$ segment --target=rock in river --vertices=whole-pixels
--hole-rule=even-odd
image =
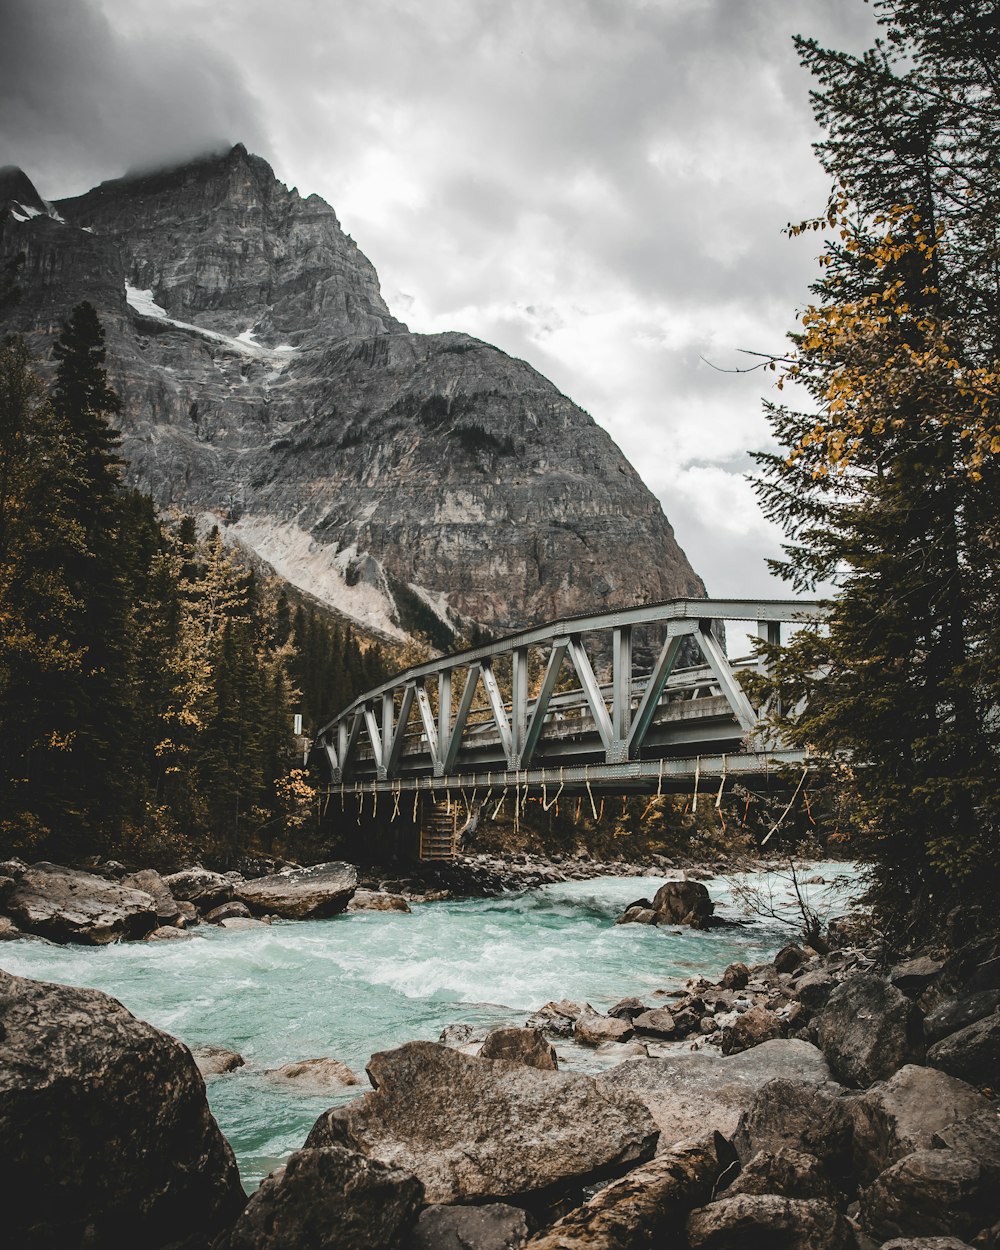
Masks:
[[[175,899],[193,904],[203,911],[217,907],[233,898],[233,881],[225,875],[196,866],[170,875],[163,879],[165,884]]]
[[[243,902],[256,914],[271,914],[287,919],[313,919],[327,917],[343,911],[357,888],[357,869],[351,864],[335,861],[304,868],[287,868],[268,876],[252,880],[242,880],[234,883],[234,897]]]
[[[282,1084],[292,1085],[308,1093],[338,1093],[344,1088],[362,1084],[356,1074],[342,1062],[333,1058],[315,1058],[290,1063],[276,1069],[267,1070],[264,1074],[272,1081]]]
[[[129,888],[92,874],[42,862],[25,869],[15,882],[5,902],[5,909],[23,931],[61,942],[104,944],[120,940],[141,938],[157,927],[156,903],[148,893]]]
[[[117,1001],[100,992],[28,980],[0,973],[0,1140],[3,1144],[2,1199],[4,1243],[11,1247],[56,1247],[60,1250],[128,1246],[152,1250],[182,1242],[198,1234],[209,1238],[234,1220],[245,1203],[233,1155],[207,1106],[204,1083],[188,1050],[181,1043],[132,1016]]]
[[[656,1143],[656,1127],[641,1100],[624,1090],[601,1091],[593,1079],[577,1074],[544,1071],[502,1060],[480,1060],[432,1042],[414,1042],[372,1056],[367,1071],[375,1090],[355,1102],[323,1113],[311,1132],[305,1146],[318,1148],[337,1143],[355,1146],[370,1157],[414,1173],[424,1184],[427,1202],[440,1203],[497,1200],[620,1172],[652,1156]]]
[[[558,1071],[558,1061],[556,1051],[546,1040],[542,1031],[537,1029],[501,1027],[493,1030],[486,1037],[479,1053],[479,1058],[517,1062],[542,1070]]]

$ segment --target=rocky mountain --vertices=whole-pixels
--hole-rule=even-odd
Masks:
[[[375,270],[323,200],[280,184],[265,161],[237,147],[166,171],[109,181],[78,197],[48,204],[20,170],[0,170],[0,327],[25,332],[44,355],[70,309],[85,297],[95,305],[107,330],[109,374],[123,398],[123,446],[132,481],[151,492],[160,505],[210,516],[226,533],[295,584],[367,627],[395,636],[422,629],[439,637],[473,622],[500,631],[556,616],[704,592],[658,503],[605,431],[528,364],[464,333],[415,334],[393,317],[382,298]]]

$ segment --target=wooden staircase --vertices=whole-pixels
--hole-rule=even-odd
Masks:
[[[433,803],[428,802],[424,805],[421,815],[420,840],[420,856],[421,860],[451,861],[455,859],[455,851],[458,811],[458,804],[452,804],[450,813],[446,802]]]

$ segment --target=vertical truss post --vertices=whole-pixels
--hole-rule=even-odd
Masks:
[[[384,692],[382,699],[382,715],[381,722],[383,755],[382,760],[383,766],[388,768],[393,737],[395,709],[394,704],[394,691]]]
[[[444,773],[444,757],[448,749],[451,736],[452,669],[442,669],[438,675],[438,747],[441,758],[439,762],[441,770],[440,776]]]
[[[631,716],[632,654],[632,627],[626,626],[614,629],[612,651],[612,718],[613,742],[607,753],[607,762],[628,762],[628,738]]]
[[[512,654],[511,748],[510,752],[512,764],[515,769],[520,767],[527,726],[528,668],[528,648],[516,648]]]
[[[781,621],[758,621],[757,626],[757,637],[769,645],[781,646]],[[775,666],[765,657],[761,657],[758,663],[758,668],[762,675],[772,675]],[[767,710],[772,711],[777,715],[781,714],[781,701],[775,697],[767,701]],[[757,711],[762,715],[766,709],[763,707]]]

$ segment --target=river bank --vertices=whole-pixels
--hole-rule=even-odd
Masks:
[[[585,1212],[583,1185],[620,1170],[661,1166],[643,1163],[651,1137],[660,1161],[683,1136],[713,1128],[739,1143],[741,1118],[754,1115],[754,1099],[769,1082],[793,1079],[833,1100],[836,1116],[855,1107],[866,1084],[881,1090],[892,1073],[851,1072],[834,1053],[834,1041],[857,1016],[890,1018],[874,1049],[920,1071],[919,1085],[908,1073],[902,1098],[951,1115],[956,1106],[927,1050],[893,1050],[886,1041],[931,1015],[970,979],[940,959],[908,973],[880,971],[885,952],[839,927],[839,947],[826,955],[786,948],[783,926],[763,918],[706,931],[613,923],[636,896],[654,892],[649,878],[606,878],[555,883],[486,901],[451,899],[401,912],[354,912],[326,921],[279,922],[240,932],[202,924],[187,941],[122,943],[99,949],[20,941],[2,948],[3,965],[22,975],[102,985],[147,1019],[190,1041],[226,1042],[249,1062],[230,1074],[207,1078],[213,1109],[244,1159],[245,1176],[254,1181],[292,1152],[294,1171],[318,1161],[344,1168],[358,1156],[375,1161],[411,1152],[407,1173],[440,1199],[440,1176],[422,1170],[421,1157],[452,1158],[496,1137],[497,1125],[476,1124],[476,1106],[499,1096],[494,1080],[504,1076],[515,1122],[524,1096],[534,1108],[535,1135],[568,1172],[551,1182],[563,1194],[556,1206],[540,1201],[535,1183],[502,1198],[538,1234],[568,1203]],[[400,1062],[423,1093],[419,1116],[380,1100],[361,1116],[358,1087],[307,1094],[293,1081],[279,1088],[274,1072],[291,1061],[328,1056],[343,1060],[360,1077],[374,1049],[384,1054],[380,1089],[395,1087]],[[807,1221],[795,1202],[825,1201],[839,1240],[782,1242],[791,1245],[880,1245],[843,1215],[870,1185],[856,1169],[841,1179],[836,1201],[811,1197],[767,1193],[782,1202],[756,1202],[748,1215],[745,1187],[730,1196],[747,1228],[778,1236],[774,1219]],[[617,1163],[564,1163],[588,1133],[587,1117],[607,1118],[593,1098],[626,1101],[631,1127],[650,1122]],[[526,1025],[555,1049],[559,1072],[510,1077],[509,1055]],[[544,1094],[565,1079],[588,1081],[578,1119],[569,1125],[546,1109]],[[847,1018],[823,1033],[823,1019],[843,985],[883,985],[886,1002],[852,1001]],[[420,1219],[470,1218],[465,1204],[487,1200],[464,1192],[425,1207]],[[745,1185],[777,1185],[790,1165],[783,1154],[776,1165],[744,1161]],[[450,1147],[444,1139],[416,1141],[436,1102],[443,1125],[464,1125]],[[337,1142],[312,1143],[305,1159],[297,1159],[312,1123],[326,1122],[332,1105]],[[724,881],[708,881],[723,919],[746,920]],[[276,1131],[253,1141],[244,1134],[260,1096]],[[286,1047],[261,1047],[261,1024],[271,1009]],[[394,1245],[417,1216],[413,1205],[381,1244]],[[490,1032],[487,1053],[503,1043],[508,1060],[475,1057]],[[331,1021],[354,1037],[353,1045],[332,1044]],[[386,1002],[396,1011],[388,1028],[375,1022]],[[243,1008],[242,1032],[232,1033],[232,1004]],[[395,1126],[379,1144],[371,1135],[374,1123]],[[968,1005],[957,1005],[947,1028],[968,1017]],[[982,1214],[981,1194],[963,1216],[965,1222]],[[565,1244],[646,1245],[646,1240]],[[817,1102],[798,1089],[794,1107]],[[809,1188],[797,1163],[795,1186]],[[451,1047],[433,1044],[443,1032]],[[295,1242],[235,1242],[270,1246]],[[534,874],[539,864],[515,865]],[[708,1240],[693,1244],[749,1244]]]

